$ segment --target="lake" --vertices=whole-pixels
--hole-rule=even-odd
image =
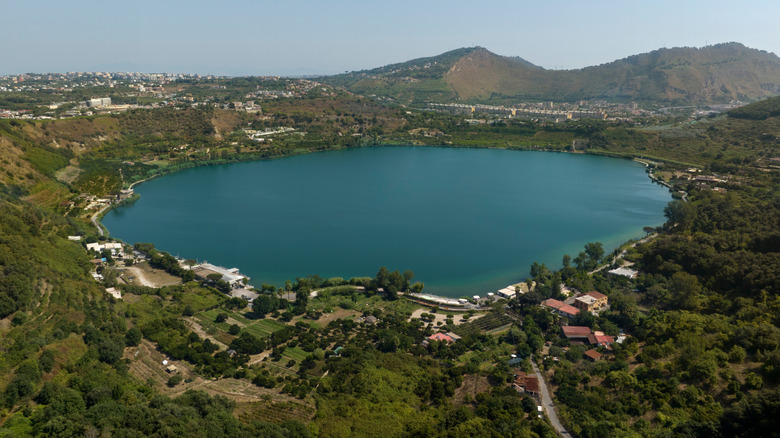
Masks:
[[[642,237],[644,226],[658,226],[664,222],[663,208],[672,198],[667,188],[651,182],[641,164],[628,160],[575,154],[487,149],[409,147],[379,147],[323,152],[280,159],[195,168],[152,180],[134,187],[141,197],[137,202],[111,210],[102,221],[112,235],[128,243],[147,242],[174,255],[241,269],[258,288],[261,282],[283,286],[285,281],[312,274],[328,277],[374,276],[381,265],[391,270],[413,270],[416,281],[425,282],[425,292],[448,296],[481,295],[525,279],[534,260],[557,270],[565,253],[575,257],[587,242],[603,242],[607,254],[628,239]]]

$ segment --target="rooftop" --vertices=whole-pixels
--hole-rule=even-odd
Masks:
[[[591,333],[591,328],[584,326],[563,326],[562,329],[565,336],[569,338],[573,337],[582,338],[587,338]]]
[[[591,291],[586,294],[586,295],[590,296],[596,299],[602,299],[607,298],[607,296],[599,292],[595,291]]]

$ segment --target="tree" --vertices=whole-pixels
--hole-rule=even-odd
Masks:
[[[252,305],[252,309],[254,313],[261,317],[278,309],[280,304],[279,298],[274,295],[266,294],[262,294],[255,298]]]
[[[683,272],[674,273],[668,283],[673,302],[679,307],[686,310],[699,310],[701,306],[702,296],[701,298],[702,287],[696,276]]]
[[[240,331],[240,327],[236,324],[232,324],[228,330],[229,334],[234,335],[238,335]]]
[[[667,205],[664,209],[664,213],[668,220],[667,225],[668,228],[678,227],[683,230],[688,230],[691,226],[696,218],[697,214],[697,209],[692,203],[680,200],[674,200]]]
[[[40,369],[46,372],[51,372],[52,369],[55,362],[55,355],[54,350],[47,349],[42,352],[39,359],[39,363]]]
[[[104,338],[98,346],[98,358],[103,362],[110,364],[117,362],[121,358],[123,351],[123,346],[110,338]]]
[[[216,316],[215,321],[217,323],[222,323],[226,321],[228,317],[229,316],[225,313],[220,313]]]
[[[307,306],[310,294],[310,289],[307,287],[302,287],[296,291],[296,305],[304,308]]]
[[[136,327],[132,327],[126,332],[125,337],[125,344],[128,346],[136,346],[140,343],[142,336],[141,330]]]
[[[167,386],[172,387],[174,387],[179,384],[183,381],[183,377],[179,374],[175,374],[169,378],[167,382]]]
[[[603,246],[600,242],[596,242],[592,243],[587,243],[585,246],[585,253],[588,255],[589,259],[597,264],[601,260],[604,255],[604,251]]]

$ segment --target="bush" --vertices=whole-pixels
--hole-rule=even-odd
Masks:
[[[174,387],[179,384],[183,381],[183,377],[180,374],[176,374],[174,375],[168,379],[167,386],[172,387]]]

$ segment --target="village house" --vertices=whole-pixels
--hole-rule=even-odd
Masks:
[[[563,326],[562,329],[565,337],[573,342],[571,343],[587,343],[599,347],[607,347],[615,342],[614,338],[605,334],[601,331],[592,331],[589,327],[581,326]]]
[[[540,392],[538,378],[534,375],[529,375],[522,371],[517,371],[514,378],[513,387],[519,392],[523,392],[530,395],[534,396],[538,396]]]
[[[603,355],[596,350],[592,349],[585,352],[584,355],[587,359],[593,362],[599,361],[602,357]]]
[[[573,306],[591,313],[597,313],[607,308],[608,300],[607,296],[596,291],[592,291],[585,294],[582,294],[576,297],[573,303]]]
[[[574,318],[579,311],[577,308],[555,299],[548,299],[544,301],[543,300],[542,305],[558,315],[563,316],[569,318]]]
[[[606,335],[600,331],[596,331],[588,336],[588,340],[590,344],[599,347],[608,347],[615,342],[614,338],[610,336]]]
[[[588,337],[591,333],[591,329],[589,327],[581,326],[563,326],[562,329],[566,338],[572,340],[576,340],[587,341]]]

